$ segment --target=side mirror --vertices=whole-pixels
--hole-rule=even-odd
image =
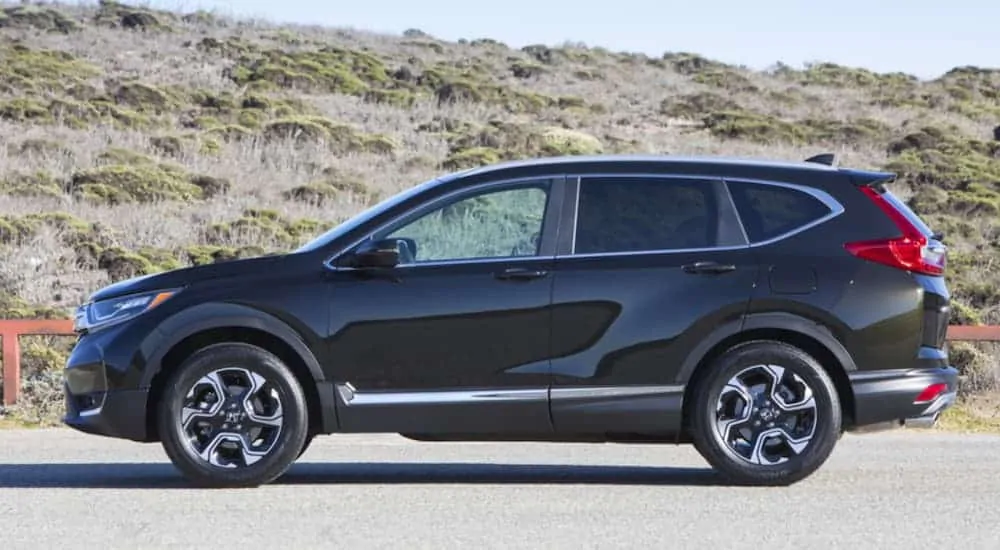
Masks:
[[[352,260],[351,264],[355,267],[366,268],[392,268],[399,264],[400,258],[400,242],[396,239],[384,239],[386,240],[369,241],[362,244],[352,255]]]

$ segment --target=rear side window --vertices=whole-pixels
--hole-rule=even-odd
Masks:
[[[713,247],[716,240],[717,211],[711,183],[707,181],[667,178],[620,177],[586,177],[581,180],[574,253],[585,254],[652,250],[669,250]]]
[[[740,182],[729,182],[728,186],[750,242],[758,242],[770,239],[792,231],[823,217],[832,211],[822,202],[809,194],[795,189],[781,186]]]

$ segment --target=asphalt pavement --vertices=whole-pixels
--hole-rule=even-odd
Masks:
[[[1000,437],[964,435],[909,430],[844,437],[825,466],[812,477],[789,488],[739,488],[725,486],[693,449],[684,446],[479,443],[462,444],[409,442],[397,436],[321,436],[287,475],[269,486],[242,490],[204,490],[188,488],[158,445],[144,445],[55,429],[0,431],[0,548],[8,549],[91,548],[279,548],[283,549],[398,548],[568,548],[697,549],[956,548],[1000,549]]]

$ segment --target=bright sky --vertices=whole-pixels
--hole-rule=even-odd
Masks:
[[[969,65],[1000,67],[1000,0],[841,0],[821,2],[802,0],[696,0],[688,2],[673,0],[615,0],[608,2],[573,0],[146,0],[150,5],[191,11],[198,8],[219,10],[223,14],[259,17],[278,22],[304,23],[398,33],[414,27],[446,40],[490,37],[517,48],[532,43],[553,44],[569,40],[619,51],[630,51],[658,55],[666,51],[689,51],[729,63],[761,69],[779,61],[796,66],[809,61],[827,61],[881,71],[902,71],[931,79],[956,66]]]

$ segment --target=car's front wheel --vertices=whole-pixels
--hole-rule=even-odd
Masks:
[[[308,430],[307,407],[303,391],[292,372],[278,357],[259,347],[242,343],[225,343],[209,346],[193,354],[170,375],[159,404],[158,421],[163,447],[174,465],[195,484],[208,487],[247,487],[268,483],[283,474],[298,456],[306,441]]]
[[[711,363],[694,392],[691,413],[692,438],[697,449],[713,467],[735,483],[753,485],[788,485],[808,477],[828,459],[841,433],[842,415],[839,398],[831,378],[815,358],[796,347],[777,341],[754,341],[734,346]]]

